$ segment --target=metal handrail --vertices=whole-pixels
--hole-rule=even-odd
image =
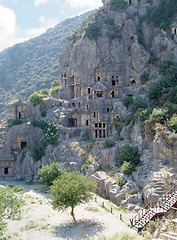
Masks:
[[[155,202],[148,202],[144,208],[140,210],[134,218],[130,219],[130,222],[132,226],[141,219],[150,208],[155,208],[155,213],[159,212],[158,211],[158,207],[159,209],[163,203],[167,201],[175,191],[176,189],[175,184],[159,201]]]

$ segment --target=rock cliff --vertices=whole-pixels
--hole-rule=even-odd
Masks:
[[[160,197],[176,182],[177,136],[174,123],[176,118],[176,100],[171,100],[171,95],[162,88],[159,102],[152,102],[149,96],[149,92],[153,83],[162,82],[163,72],[159,70],[158,62],[169,59],[165,66],[165,77],[171,67],[170,73],[175,83],[167,88],[175,88],[177,53],[176,35],[171,36],[169,32],[176,23],[174,18],[170,28],[166,31],[157,27],[148,19],[144,17],[147,13],[147,7],[159,6],[160,1],[130,1],[122,6],[115,9],[115,1],[103,1],[104,6],[93,14],[84,22],[79,30],[71,35],[68,43],[60,58],[60,76],[59,81],[60,91],[49,98],[44,98],[43,102],[34,107],[33,112],[40,111],[41,115],[40,120],[28,122],[30,116],[26,116],[26,123],[13,127],[2,135],[2,144],[1,148],[2,164],[1,169],[6,168],[3,161],[14,160],[13,172],[18,179],[23,178],[37,180],[37,170],[43,165],[57,160],[66,168],[72,170],[76,169],[81,170],[84,164],[86,171],[83,172],[97,183],[97,191],[102,195],[109,198],[118,205],[122,205],[130,210],[134,208],[138,210],[141,205],[147,201],[155,201]],[[123,173],[120,158],[121,148],[128,144],[137,149],[140,157],[140,162],[135,164],[131,174]],[[33,160],[31,149],[36,145],[42,146],[45,141],[45,153],[39,159]],[[19,119],[26,105],[21,102],[20,106],[14,106],[15,118]],[[58,131],[51,134],[51,122],[57,126]],[[168,94],[170,103],[162,108],[164,98],[167,99]],[[18,152],[15,146],[18,145]],[[33,118],[36,116],[31,113]]]

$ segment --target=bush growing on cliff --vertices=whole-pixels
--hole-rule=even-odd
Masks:
[[[97,23],[93,22],[88,22],[86,26],[87,27],[84,27],[83,37],[87,37],[91,40],[96,39],[100,36],[101,32],[101,27],[95,24]]]
[[[140,156],[138,150],[138,148],[133,146],[128,145],[130,144],[126,144],[120,148],[119,153],[119,162],[121,165],[125,162],[130,162],[135,165],[137,165],[138,164],[140,160]]]
[[[121,187],[122,188],[126,183],[122,177],[118,177],[117,180],[117,185]]]
[[[135,165],[130,162],[128,162],[124,161],[121,167],[121,173],[129,175],[133,174],[132,173],[135,169]]]
[[[168,110],[167,109],[155,108],[154,108],[150,116],[149,115],[149,119],[157,123],[161,123],[162,124],[166,121],[167,117]]]
[[[34,146],[31,150],[31,154],[32,158],[36,161],[40,160],[42,157],[43,156],[45,155],[45,148],[41,146],[42,147],[38,146]]]
[[[167,125],[170,129],[171,130],[176,132],[177,134],[177,114],[174,114],[170,120],[168,120]]]
[[[133,98],[129,96],[125,97],[122,101],[123,105],[126,107],[131,106],[133,103]]]
[[[81,166],[81,172],[85,175],[87,170],[88,170],[91,164],[91,162],[92,161],[88,160]]]
[[[39,177],[39,182],[47,185],[48,187],[52,185],[53,181],[57,178],[60,178],[61,176],[65,171],[63,167],[58,163],[55,162],[49,165],[42,165],[42,167],[38,172],[38,174],[40,178]]]
[[[155,26],[159,27],[165,30],[166,30],[171,27],[170,26],[177,12],[177,7],[176,0],[161,0],[159,6],[151,7],[147,8],[147,17],[153,22]]]
[[[126,0],[111,0],[110,3],[111,9],[115,11],[127,5],[127,4]]]
[[[142,84],[145,84],[149,79],[149,73],[148,73],[145,71],[142,75],[141,73],[140,79]]]
[[[30,121],[33,126],[33,127],[37,127],[41,128],[44,132],[45,144],[56,144],[57,140],[58,133],[58,129],[57,125],[56,125],[53,123],[49,121],[41,121],[33,119],[30,119]]]
[[[135,114],[138,109],[146,109],[147,107],[147,103],[145,99],[141,97],[138,97],[134,99],[132,105],[131,110],[132,114]]]
[[[111,147],[115,146],[116,143],[111,139],[106,139],[104,143],[103,144],[103,148],[113,148]]]
[[[163,60],[163,61],[159,63],[159,70],[164,76],[159,80],[151,85],[149,92],[149,99],[155,103],[159,105],[162,105],[168,101],[174,104],[176,104],[177,102],[177,92],[176,94],[177,86],[177,65],[173,61],[167,60]]]
[[[8,128],[10,128],[16,125],[19,125],[24,123],[22,120],[18,119],[10,119],[6,122],[8,123]]]
[[[29,98],[29,99],[33,105],[34,106],[35,106],[44,102],[43,95],[42,95],[39,93],[36,92],[32,94]]]

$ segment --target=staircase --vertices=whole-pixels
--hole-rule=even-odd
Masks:
[[[175,186],[173,186],[160,200],[156,202],[152,202],[147,204],[144,209],[140,210],[136,216],[132,219],[130,219],[130,222],[132,226],[138,229],[142,229],[148,222],[158,216],[164,215],[166,213],[175,206],[176,203],[177,205],[177,190]]]

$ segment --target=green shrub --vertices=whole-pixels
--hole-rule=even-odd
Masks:
[[[145,84],[149,79],[149,73],[148,73],[145,71],[142,75],[141,73],[140,79],[142,84]]]
[[[150,108],[143,110],[139,112],[139,119],[142,121],[146,121],[149,117],[152,112],[152,109]]]
[[[161,96],[162,87],[159,81],[154,83],[153,83],[150,88],[149,91],[148,96],[150,100],[157,100],[155,101],[159,100],[159,99]]]
[[[23,121],[19,119],[10,119],[6,122],[8,123],[8,128],[10,128],[16,125],[24,124],[23,123]]]
[[[49,95],[49,89],[41,89],[39,92],[39,94],[45,95]]]
[[[117,32],[113,31],[111,32],[109,32],[109,37],[113,39],[120,39],[121,35]]]
[[[61,91],[61,87],[59,86],[54,86],[56,87],[52,87],[50,94],[53,95],[51,94],[56,94]]]
[[[122,164],[124,163],[122,162],[130,162],[135,165],[137,165],[138,164],[140,160],[140,156],[138,152],[138,148],[133,146],[128,145],[130,144],[126,144],[120,148],[119,153],[119,163]]]
[[[55,86],[59,86],[59,80],[54,80],[56,81],[52,82],[52,88],[57,87]]]
[[[75,42],[77,39],[81,38],[81,32],[77,30],[74,30],[72,34],[65,36],[64,39],[71,42]]]
[[[57,143],[58,131],[58,127],[53,123],[48,121],[47,124],[47,128],[44,129],[45,139],[46,144],[55,144]]]
[[[38,127],[42,129],[44,133],[45,143],[46,144],[56,144],[58,135],[58,129],[57,125],[56,125],[53,123],[49,121],[41,121],[33,119],[30,119],[30,123],[34,126],[32,127]]]
[[[167,60],[160,61],[158,64],[160,71],[163,75],[168,75],[170,72],[170,74],[174,72],[173,71],[176,66],[176,64],[172,61],[167,59]]]
[[[108,17],[105,21],[106,24],[109,25],[114,25],[114,23],[113,19],[109,18]]]
[[[169,120],[168,119],[167,125],[171,130],[176,132],[177,134],[177,114],[174,114],[172,118]]]
[[[125,97],[122,101],[123,105],[126,107],[131,106],[133,103],[133,98],[129,96]]]
[[[115,11],[116,11],[121,8],[127,5],[127,4],[126,0],[111,0],[110,3],[111,9]]]
[[[165,122],[167,118],[167,114],[168,110],[167,109],[155,108],[154,108],[151,115],[150,114],[149,119],[154,121],[155,122],[163,124]]]
[[[129,162],[124,161],[121,167],[121,173],[129,175],[133,174],[132,173],[135,169],[135,165]]]
[[[121,187],[122,188],[126,183],[123,179],[122,177],[118,177],[117,180],[117,185]]]
[[[147,108],[147,104],[146,100],[140,97],[138,97],[134,99],[133,102],[131,109],[131,111],[133,114],[136,113],[137,110],[139,109],[143,109]]]
[[[103,144],[103,148],[113,148],[111,147],[115,146],[116,143],[111,139],[106,139],[104,143]]]
[[[41,113],[42,118],[43,117],[46,117],[47,111],[45,110],[44,109]]]
[[[91,163],[88,159],[81,167],[81,171],[85,176],[87,169],[88,171],[90,164],[91,166]]]
[[[47,129],[48,123],[46,121],[42,121],[31,118],[30,121],[30,122],[33,126],[34,127],[38,127],[44,130],[46,127]]]
[[[38,146],[34,146],[31,150],[31,154],[32,158],[36,161],[40,160],[42,157],[43,156],[45,155],[45,148],[41,146],[42,147]]]
[[[42,165],[42,167],[38,172],[39,178],[39,182],[48,185],[46,186],[51,186],[53,181],[57,178],[61,176],[65,171],[64,168],[57,162],[55,162],[49,165]]]
[[[43,95],[42,95],[38,93],[33,93],[29,98],[29,99],[33,105],[34,106],[35,106],[44,102]]]
[[[169,60],[163,60],[158,64],[160,69],[159,70],[164,76],[158,81],[152,84],[149,91],[149,99],[160,105],[161,104],[162,105],[168,101],[172,103],[176,103],[177,101],[177,96],[176,92],[177,88],[177,68],[176,63],[173,62]]]
[[[177,104],[177,86],[174,86],[176,87],[171,88],[168,93],[168,100],[172,103]]]
[[[166,30],[171,27],[170,26],[173,20],[176,15],[177,11],[177,7],[176,0],[161,0],[159,6],[151,7],[147,8],[147,17],[153,22],[155,26],[159,27],[165,30]]]
[[[84,27],[83,37],[87,37],[91,40],[96,39],[100,36],[101,31],[101,27],[95,24],[97,23],[93,22],[88,22],[86,26],[87,27]]]

